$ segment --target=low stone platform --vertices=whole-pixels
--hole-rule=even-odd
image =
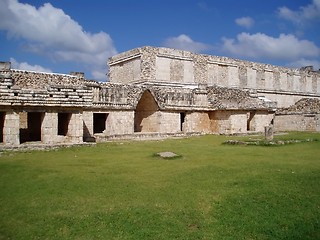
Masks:
[[[143,133],[125,134],[113,135],[95,134],[96,142],[104,142],[116,140],[155,140],[171,138],[181,138],[193,136],[198,136],[203,135],[202,133],[198,132],[194,132],[190,133]]]
[[[51,144],[51,145],[40,143],[42,142],[26,142],[28,143],[24,143],[17,146],[8,145],[0,144],[0,152],[3,151],[9,150],[20,151],[39,150],[50,150],[60,148],[64,148],[78,146],[93,146],[96,144],[91,142],[77,143],[67,143]]]

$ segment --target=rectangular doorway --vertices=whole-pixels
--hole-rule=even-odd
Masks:
[[[0,143],[4,142],[3,141],[3,132],[4,124],[5,116],[5,112],[0,112]]]
[[[106,130],[106,122],[109,114],[107,113],[93,113],[93,122],[94,134],[99,133],[104,133],[102,132]]]
[[[40,112],[22,112],[19,114],[20,120],[20,127],[19,131],[20,135],[20,143],[22,143],[32,141],[41,141],[41,127],[43,119],[44,113]]]
[[[71,113],[58,113],[58,135],[65,136],[67,136],[69,130],[69,126],[71,117]]]
[[[185,112],[181,112],[180,115],[180,130],[181,132],[184,130],[184,126],[183,128],[184,124],[186,115]]]

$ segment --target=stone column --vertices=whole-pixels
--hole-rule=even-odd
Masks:
[[[81,112],[75,112],[77,113],[72,113],[69,124],[68,138],[69,137],[72,143],[82,143],[83,141],[83,117]]]
[[[82,115],[83,115],[83,133],[85,141],[93,141],[94,139],[93,134],[94,136],[93,121],[93,112],[91,111],[84,111]]]
[[[11,111],[13,112],[6,112],[4,121],[3,134],[3,141],[5,145],[18,146],[20,143],[20,136],[19,132],[20,124],[19,113],[15,111]]]
[[[271,125],[267,126],[265,126],[265,140],[268,141],[272,141],[273,139],[273,126]]]
[[[46,112],[44,115],[41,130],[41,139],[43,143],[47,144],[51,144],[56,142],[58,130],[58,114],[55,112]]]
[[[206,88],[207,88],[207,84],[199,84],[197,89],[195,89],[194,100],[195,100],[195,104],[198,105],[203,106],[207,106],[208,104],[208,92]]]

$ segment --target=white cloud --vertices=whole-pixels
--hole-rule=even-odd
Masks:
[[[177,37],[171,37],[165,40],[163,44],[166,47],[178,49],[183,50],[192,51],[190,52],[200,53],[210,49],[211,47],[210,45],[199,42],[197,42],[193,41],[190,37],[184,34],[182,34]]]
[[[106,79],[107,77],[107,71],[106,69],[102,70],[104,69],[95,69],[97,70],[92,70],[92,76],[96,79]]]
[[[310,4],[305,6],[300,7],[297,11],[292,10],[285,6],[283,7],[278,8],[278,14],[280,17],[290,21],[297,24],[303,24],[303,23],[315,20],[320,20],[320,0],[312,0],[314,1]]]
[[[92,33],[84,31],[81,25],[74,20],[60,9],[53,7],[49,2],[38,8],[28,4],[20,3],[16,0],[2,0],[3,3],[0,9],[0,29],[7,31],[9,37],[21,38],[29,42],[28,49],[36,53],[46,54],[58,61],[66,61],[77,62],[91,68],[92,66],[101,71],[106,71],[106,62],[109,57],[117,53],[110,36],[106,32]]]
[[[320,61],[316,60],[310,60],[303,58],[302,58],[298,60],[293,62],[288,63],[287,66],[290,67],[298,68],[308,66],[313,66],[313,69],[316,70],[320,70]]]
[[[15,59],[14,58],[10,58],[11,66],[13,69],[26,70],[31,71],[42,72],[51,73],[52,71],[51,69],[43,67],[39,65],[30,65],[29,63],[25,62],[19,62]]]
[[[236,39],[223,38],[223,47],[224,51],[233,55],[243,57],[248,57],[256,59],[262,58],[267,59],[277,60],[294,61],[301,58],[316,58],[320,56],[320,48],[316,46],[313,42],[306,40],[300,40],[293,35],[289,34],[282,34],[277,38],[272,37],[262,33],[251,34],[243,32],[244,33],[238,34]]]
[[[237,18],[235,21],[236,24],[242,27],[244,27],[248,29],[252,27],[254,24],[254,20],[250,17],[240,17],[242,18]]]

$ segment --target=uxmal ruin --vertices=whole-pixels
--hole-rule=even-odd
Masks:
[[[147,138],[161,136],[182,136],[194,134],[242,134],[263,132],[265,127],[272,125],[275,131],[320,131],[320,72],[310,67],[294,69],[216,56],[196,54],[187,51],[165,48],[147,47],[130,50],[112,57],[108,60],[109,70],[108,75],[109,81],[104,83],[91,80],[86,80],[83,73],[73,72],[68,75],[37,72],[12,69],[10,62],[1,62],[0,69],[0,146],[15,147],[30,142],[37,142],[45,145],[64,144],[80,144],[84,142],[100,142],[117,139]]]

